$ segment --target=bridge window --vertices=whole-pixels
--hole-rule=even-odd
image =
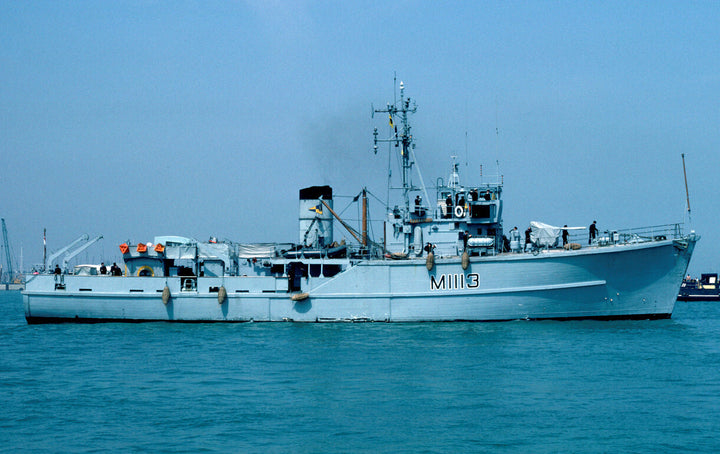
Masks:
[[[480,218],[487,219],[491,218],[491,205],[471,205],[471,218]]]

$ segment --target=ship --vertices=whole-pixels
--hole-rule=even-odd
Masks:
[[[720,287],[717,273],[702,273],[699,279],[692,278],[688,275],[682,282],[678,296],[678,301],[720,301]]]
[[[27,323],[172,321],[179,322],[422,322],[599,319],[663,319],[672,315],[678,292],[699,236],[694,230],[685,234],[683,222],[635,229],[584,232],[584,228],[558,227],[533,221],[523,237],[516,227],[505,233],[503,222],[503,176],[466,184],[456,161],[451,161],[446,178],[440,175],[433,187],[426,186],[417,163],[410,118],[418,110],[415,102],[405,95],[405,85],[400,81],[399,98],[380,109],[373,108],[371,113],[386,122],[382,138],[377,127],[373,130],[375,155],[380,143],[396,159],[400,183],[388,181],[388,202],[384,208],[381,233],[377,238],[369,233],[368,189],[363,188],[353,200],[359,208],[358,224],[352,225],[336,212],[332,186],[313,186],[299,189],[298,234],[296,242],[274,243],[248,243],[211,239],[206,242],[183,236],[156,236],[152,241],[120,244],[124,267],[113,266],[111,272],[73,274],[68,270],[47,266],[46,271],[30,277],[22,294]],[[349,236],[337,241],[334,228]]]

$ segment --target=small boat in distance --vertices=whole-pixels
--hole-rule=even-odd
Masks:
[[[677,299],[681,301],[707,301],[720,300],[720,287],[717,273],[703,273],[699,280],[692,278],[688,275],[682,282],[680,289],[679,294]]]
[[[367,191],[363,189],[356,197],[362,220],[358,229],[348,224],[334,211],[332,187],[316,186],[300,189],[297,243],[203,242],[180,236],[159,236],[149,243],[123,244],[124,276],[66,274],[63,270],[31,276],[23,295],[27,323],[125,321],[235,322],[262,321],[333,322],[381,321],[386,322],[478,321],[558,319],[654,319],[671,317],[681,283],[699,236],[693,232],[685,234],[681,223],[635,229],[611,230],[594,238],[588,247],[575,240],[570,248],[557,245],[562,229],[538,222],[529,229],[525,242],[516,228],[506,234],[503,222],[503,180],[499,175],[496,181],[461,182],[459,166],[453,161],[447,180],[438,175],[434,188],[426,186],[416,162],[414,141],[409,118],[417,109],[400,82],[399,100],[373,112],[388,122],[386,139],[374,128],[375,145],[385,142],[396,159],[382,160],[398,164],[399,184],[387,183],[397,197],[386,208],[381,236],[372,239],[368,225]],[[355,241],[335,241],[334,224],[341,225]]]

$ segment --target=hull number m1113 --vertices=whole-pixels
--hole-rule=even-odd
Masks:
[[[479,287],[479,276],[477,273],[461,274],[449,274],[441,274],[436,280],[436,276],[431,276],[431,290],[450,290],[470,288],[475,288]]]

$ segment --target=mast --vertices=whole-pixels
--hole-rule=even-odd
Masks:
[[[415,164],[414,151],[415,146],[411,132],[411,127],[409,123],[408,114],[416,113],[417,107],[414,102],[404,96],[404,84],[401,80],[400,85],[400,102],[394,101],[393,104],[388,103],[384,109],[373,109],[373,117],[375,113],[384,113],[388,114],[388,119],[391,130],[391,137],[384,139],[378,139],[378,129],[374,127],[374,150],[376,154],[378,141],[393,144],[400,154],[402,171],[402,182],[403,198],[406,216],[410,211],[410,191],[419,189],[411,184],[410,179],[413,165]],[[422,176],[418,169],[418,174],[421,181],[422,189],[425,196],[425,203],[430,202],[426,189],[422,180]],[[399,120],[399,124],[396,124],[396,120]]]
[[[687,179],[685,164],[684,153],[681,154],[683,165],[683,169],[684,179],[686,192],[687,210],[688,214],[688,218],[691,222],[691,210],[689,198],[689,193]]]
[[[368,227],[367,212],[368,214],[367,199],[366,188],[363,188],[362,195],[362,246],[367,247],[367,239]]]

